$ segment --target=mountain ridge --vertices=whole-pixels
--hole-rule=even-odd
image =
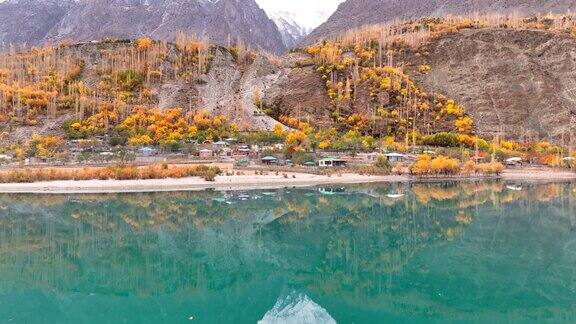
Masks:
[[[564,0],[541,1],[537,0],[502,0],[498,1],[486,0],[435,0],[431,1],[411,0],[347,0],[341,4],[328,20],[313,31],[302,41],[300,45],[309,45],[319,40],[339,35],[349,30],[371,24],[383,23],[398,20],[414,19],[435,16],[441,17],[450,14],[462,15],[469,14],[484,14],[488,13],[534,15],[532,14],[563,13],[569,11],[576,11],[576,1]]]
[[[103,0],[79,1],[13,0],[0,3],[0,44],[17,44],[26,43],[34,45],[70,39],[76,42],[97,40],[105,37],[130,38],[149,36],[156,39],[173,40],[179,32],[195,35],[221,45],[240,39],[252,48],[279,54],[285,50],[285,46],[277,26],[258,5],[254,0],[220,0],[216,1],[202,0]]]
[[[271,19],[275,22],[282,36],[285,45],[288,49],[296,47],[300,42],[303,39],[312,31],[307,29],[299,24],[289,13],[283,12],[279,12],[271,15]]]

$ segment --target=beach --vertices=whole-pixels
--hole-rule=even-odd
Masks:
[[[194,191],[210,189],[219,190],[234,190],[271,189],[289,187],[302,187],[324,185],[401,182],[467,180],[482,180],[482,178],[432,178],[420,179],[405,175],[393,175],[379,176],[363,175],[347,173],[329,176],[304,173],[293,173],[289,172],[276,174],[271,172],[265,175],[259,175],[252,173],[244,175],[224,175],[216,177],[215,181],[210,182],[198,177],[193,177],[174,179],[126,180],[93,180],[71,181],[54,181],[27,183],[6,183],[0,184],[0,193],[32,193],[53,194],[76,193],[115,193],[148,192]],[[563,181],[576,180],[576,173],[568,171],[541,169],[508,169],[501,175],[500,179],[514,181]]]
[[[568,170],[558,170],[546,168],[520,168],[518,169],[506,169],[502,175],[502,178],[506,180],[531,181],[553,181],[572,180],[576,180],[576,173]]]
[[[190,191],[210,189],[227,190],[273,189],[287,187],[303,187],[321,185],[371,183],[396,182],[409,182],[411,177],[403,176],[372,176],[352,174],[346,174],[329,176],[300,173],[286,173],[286,178],[283,173],[278,175],[271,174],[267,175],[248,175],[218,176],[215,181],[210,182],[198,177],[193,177],[174,179],[126,180],[93,180],[71,181],[57,181],[26,183],[8,183],[0,184],[0,193],[50,193],[54,194],[71,193],[110,193]]]

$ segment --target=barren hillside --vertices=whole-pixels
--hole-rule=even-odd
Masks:
[[[350,29],[372,24],[434,16],[443,17],[449,14],[456,15],[472,14],[476,13],[515,14],[521,16],[527,16],[536,14],[561,13],[576,10],[576,2],[571,0],[501,0],[497,1],[491,0],[432,0],[428,1],[418,0],[348,0],[339,6],[338,10],[323,24],[314,30],[302,43],[308,45],[323,38],[336,36]]]
[[[576,39],[569,35],[533,30],[481,29],[479,30],[466,30],[440,38],[424,48],[422,52],[429,53],[422,60],[431,66],[430,72],[424,75],[416,73],[417,79],[425,89],[446,94],[464,105],[469,113],[473,116],[480,135],[489,137],[495,134],[501,134],[512,137],[557,138],[576,129]]]
[[[2,139],[7,142],[28,140],[33,133],[62,134],[65,121],[78,121],[82,129],[113,130],[138,107],[168,111],[173,108],[182,108],[182,115],[192,122],[197,114],[205,111],[212,116],[223,116],[241,130],[271,130],[280,122],[290,128],[301,128],[304,121],[317,131],[355,132],[376,137],[392,136],[399,140],[447,132],[477,135],[490,139],[494,136],[527,140],[567,138],[575,133],[576,71],[576,39],[564,31],[533,28],[507,28],[481,27],[467,20],[447,22],[435,20],[428,22],[434,32],[412,45],[405,41],[417,36],[390,37],[384,45],[370,39],[369,32],[360,32],[347,40],[327,42],[278,58],[247,51],[243,48],[227,48],[205,44],[191,39],[181,39],[175,44],[141,39],[135,42],[89,43],[32,50],[20,53],[6,53],[0,56],[0,108]],[[420,25],[412,23],[411,28],[422,34]]]

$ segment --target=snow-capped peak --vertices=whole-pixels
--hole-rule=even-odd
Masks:
[[[277,12],[270,15],[270,17],[276,24],[282,36],[283,41],[287,48],[292,48],[296,46],[300,41],[310,33],[312,29],[308,29],[298,24],[294,15],[289,12]]]
[[[283,37],[287,47],[294,47],[298,42],[315,28],[326,21],[330,16],[344,0],[291,0],[287,1],[271,0],[255,0],[258,4],[277,25]]]

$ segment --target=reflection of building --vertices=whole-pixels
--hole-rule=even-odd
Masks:
[[[341,193],[345,193],[347,189],[343,188],[325,188],[323,187],[318,189],[321,194],[331,195]]]

